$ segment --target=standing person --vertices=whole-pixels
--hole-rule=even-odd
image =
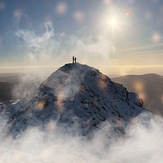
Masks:
[[[73,55],[73,64],[75,59]]]
[[[76,60],[77,60],[75,56],[75,62],[76,64]]]

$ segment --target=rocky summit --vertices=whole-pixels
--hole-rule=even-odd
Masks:
[[[33,91],[32,95],[20,100],[1,103],[0,106],[1,115],[8,117],[9,131],[13,133],[19,133],[25,130],[29,127],[34,126],[41,126],[43,127],[51,121],[55,121],[57,125],[63,125],[66,127],[70,127],[75,126],[82,130],[82,133],[86,134],[95,129],[100,127],[103,122],[107,122],[117,124],[127,123],[128,122],[135,117],[146,110],[143,107],[143,102],[138,97],[135,93],[129,92],[122,85],[115,83],[107,76],[103,74],[98,70],[94,68],[89,66],[76,63],[67,64],[60,68],[58,70],[51,74],[51,76]]]

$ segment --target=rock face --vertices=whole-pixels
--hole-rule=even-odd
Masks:
[[[60,68],[55,72],[34,91],[31,97],[27,97],[22,100],[12,102],[4,103],[0,105],[1,114],[9,117],[10,129],[11,132],[16,133],[20,132],[24,130],[30,126],[44,126],[52,120],[56,121],[58,125],[63,124],[66,126],[71,126],[76,125],[86,133],[100,126],[104,121],[115,122],[128,122],[142,112],[145,111],[142,100],[138,99],[138,97],[135,93],[129,92],[122,85],[112,82],[110,78],[93,68],[86,65],[82,65],[78,63],[73,64],[67,64]]]

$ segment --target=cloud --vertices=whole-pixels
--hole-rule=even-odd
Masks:
[[[155,163],[153,162],[162,163],[163,161],[162,153],[163,143],[162,137],[163,133],[163,127],[162,129],[163,120],[159,117],[148,118],[148,115],[141,115],[129,125],[126,131],[126,135],[122,137],[113,137],[109,138],[108,135],[112,133],[111,126],[107,123],[103,125],[103,128],[95,133],[92,139],[87,139],[86,137],[77,135],[71,134],[71,132],[67,133],[64,128],[56,126],[56,122],[52,121],[47,125],[47,129],[43,131],[38,128],[30,128],[26,130],[23,135],[16,139],[14,139],[10,136],[6,137],[0,137],[0,161],[8,163],[12,162],[21,163],[32,163],[36,162],[41,163],[45,163],[64,162],[62,163],[74,162],[85,163],[83,162],[116,163],[138,163],[136,162]],[[3,129],[7,126],[0,127],[0,134],[4,133]]]
[[[16,36],[24,39],[24,40],[27,44],[28,46],[32,48],[33,47],[40,48],[41,44],[43,44],[54,36],[54,31],[52,25],[52,23],[50,22],[46,22],[45,25],[46,29],[45,33],[41,36],[37,36],[33,31],[25,30],[18,30],[20,31],[16,32]]]
[[[104,65],[106,65],[106,61],[108,65],[109,63],[109,57],[113,54],[115,53],[115,48],[110,39],[104,36],[84,36],[80,38],[76,37],[77,36],[72,36],[70,39],[70,41],[71,45],[69,45],[71,53],[71,54],[76,56],[79,57],[80,60],[87,63],[94,64],[100,63]]]
[[[23,48],[26,49],[26,58],[27,64],[26,62],[27,66],[29,63],[37,65],[37,64],[41,64],[39,62],[45,63],[46,66],[48,60],[51,60],[49,58],[54,52],[58,47],[59,45],[59,40],[55,39],[54,38],[54,30],[52,25],[52,21],[51,23],[50,21],[45,23],[45,32],[41,35],[40,36],[35,33],[34,31],[30,30],[26,30],[22,29],[17,31],[15,35],[23,40],[23,44],[22,42],[23,46],[24,44]]]
[[[72,56],[74,55],[77,57],[78,61],[89,64],[91,63],[94,64],[100,63],[104,65],[108,65],[109,60],[109,56],[110,56],[115,53],[115,48],[113,44],[108,37],[104,35],[100,35],[90,34],[86,35],[81,33],[75,33],[71,35],[67,35],[63,33],[55,33],[53,25],[51,21],[47,22],[45,22],[45,32],[39,35],[37,35],[35,31],[29,30],[19,29],[16,33],[16,37],[22,40],[21,41],[19,45],[20,47],[21,43],[23,48],[22,51],[26,50],[25,51],[25,56],[26,64],[29,65],[39,65],[46,66],[58,64],[62,63],[66,61],[70,61]]]

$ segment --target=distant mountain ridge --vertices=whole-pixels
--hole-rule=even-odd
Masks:
[[[11,133],[18,133],[25,130],[28,126],[43,126],[52,120],[57,121],[57,125],[62,124],[69,127],[76,125],[81,129],[84,134],[88,133],[92,130],[99,127],[103,122],[107,121],[112,123],[123,122],[128,122],[135,117],[146,110],[143,107],[143,102],[135,93],[129,92],[122,85],[115,83],[108,77],[100,72],[96,69],[88,66],[77,63],[73,64],[67,64],[60,68],[56,71],[35,90],[33,92],[31,96],[28,96],[21,100],[8,103],[4,103],[0,104],[0,108],[1,114],[5,115],[9,117],[10,129]]]
[[[144,107],[147,108],[153,112],[154,113],[163,116],[163,76],[151,73],[152,74],[136,75],[130,75],[114,78],[112,78],[113,81],[118,83],[122,84],[130,91],[136,92],[139,96],[139,97],[143,99],[144,103]]]

